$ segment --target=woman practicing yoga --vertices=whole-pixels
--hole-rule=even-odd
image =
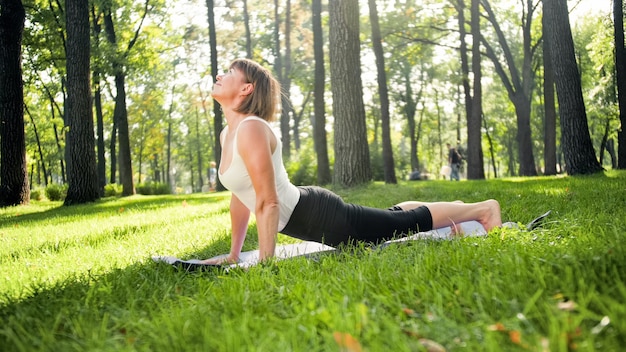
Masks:
[[[493,199],[475,203],[406,201],[384,210],[346,203],[337,195],[323,188],[295,186],[290,182],[282,160],[280,137],[269,124],[275,117],[280,100],[280,85],[268,70],[251,60],[241,59],[232,62],[228,71],[217,76],[212,93],[213,97],[222,107],[227,123],[220,135],[222,150],[218,176],[223,185],[232,192],[230,211],[232,233],[230,254],[225,258],[204,260],[206,264],[234,263],[238,261],[246,234],[251,213],[255,214],[259,240],[259,259],[263,260],[274,256],[278,232],[303,240],[320,242],[332,246],[355,242],[380,243],[402,235],[450,226],[472,220],[478,221],[487,231],[502,225],[499,202]]]

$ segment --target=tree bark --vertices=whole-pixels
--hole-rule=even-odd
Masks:
[[[102,99],[101,82],[102,70],[97,66],[93,71],[94,104],[94,108],[96,116],[96,125],[97,135],[96,139],[97,151],[97,167],[100,195],[104,197],[104,188],[107,182],[106,177],[106,160],[105,153],[104,130],[104,126],[102,106]],[[93,5],[92,6],[91,10],[92,16],[92,28],[96,47],[98,47],[100,43],[100,37],[101,29],[100,16],[98,16]]]
[[[544,31],[543,40],[543,54],[544,76],[543,86],[544,102],[544,175],[556,175],[557,171],[556,166],[556,111],[554,85],[554,75],[551,56],[551,48],[545,28],[548,26],[545,15],[542,19],[542,27]]]
[[[390,130],[390,125],[389,96],[385,69],[384,52],[382,44],[378,14],[375,0],[368,0],[370,19],[372,30],[372,40],[374,52],[376,59],[378,89],[380,102],[382,137],[382,147],[384,175],[385,183],[390,184],[396,184],[397,180],[395,172],[395,166],[391,141]]]
[[[68,130],[66,147],[68,151],[67,155],[70,159],[68,163],[68,189],[64,204],[69,205],[84,203],[97,200],[100,196],[96,166],[94,132],[90,80],[90,36],[88,3],[82,0],[66,0],[67,46],[66,61],[67,77],[66,126]]]
[[[498,42],[505,59],[506,69],[489,42],[482,38],[482,42],[486,49],[486,54],[494,64],[495,70],[501,79],[516,110],[517,124],[517,135],[519,164],[519,173],[523,176],[537,176],[534,158],[530,123],[531,105],[531,95],[534,78],[534,73],[532,69],[532,59],[537,47],[531,44],[531,34],[532,20],[535,7],[531,0],[525,0],[521,1],[525,8],[522,17],[522,33],[523,39],[522,48],[523,52],[521,70],[518,68],[519,64],[508,43],[492,10],[488,0],[480,0],[487,13],[487,18],[493,26],[498,38]]]
[[[326,130],[325,99],[324,101],[325,83],[324,50],[323,34],[321,22],[321,0],[312,0],[312,21],[314,40],[315,75],[314,86],[314,142],[317,159],[317,183],[321,185],[327,184],[331,182],[331,177],[328,153],[328,146]]]
[[[566,0],[543,1],[544,13],[546,17],[548,39],[552,46],[552,61],[558,101],[562,136],[561,140],[565,161],[565,169],[569,175],[586,174],[602,171],[602,168],[598,162],[589,133],[586,112],[582,94],[581,81],[576,60]]]
[[[614,33],[615,43],[615,60],[618,100],[619,112],[621,127],[618,131],[618,169],[626,169],[626,50],[624,42],[623,0],[613,0]]]
[[[28,204],[30,199],[30,194],[26,160],[24,124],[24,99],[21,62],[22,58],[21,45],[25,19],[25,11],[21,0],[0,0],[0,153],[0,206],[8,206]]]
[[[357,0],[329,0],[329,24],[330,32],[329,39],[331,76],[333,99],[335,164],[333,182],[343,186],[354,186],[371,181],[371,171],[365,121],[365,114],[363,100],[360,62],[359,19],[359,5]]]
[[[116,95],[115,98],[114,119],[117,124],[117,133],[119,154],[118,158],[119,164],[119,176],[122,187],[122,196],[129,196],[135,194],[133,179],[132,162],[130,150],[129,132],[128,125],[128,116],[126,103],[125,76],[124,70],[119,58],[114,58],[112,65],[115,76]],[[114,47],[118,45],[114,26],[111,13],[112,9],[108,8],[105,12],[104,22],[108,40]],[[129,44],[128,51],[133,47]]]
[[[291,83],[289,76],[291,68],[290,49],[290,1],[287,0],[286,8],[285,29],[284,38],[285,36],[285,53],[284,62],[281,52],[280,30],[281,22],[279,11],[279,0],[274,0],[274,8],[275,26],[274,31],[275,53],[275,59],[274,68],[277,78],[280,83],[283,94],[281,94],[281,104],[280,125],[282,145],[282,150],[283,158],[288,159],[290,156],[291,147],[290,124],[290,118],[292,109],[289,94]]]
[[[211,75],[214,81],[219,71],[217,57],[217,45],[215,21],[214,10],[214,0],[206,0],[208,15],[209,38],[210,46]],[[219,136],[223,128],[223,116],[221,107],[217,101],[213,100],[214,128],[215,137],[214,140],[214,159],[219,166],[221,159],[221,150],[222,152]],[[224,191],[225,189],[217,176],[216,181],[216,191]]]
[[[252,44],[250,27],[249,22],[248,4],[247,0],[243,0],[243,14],[245,31],[246,45],[246,58],[251,59],[252,59]]]
[[[483,156],[481,133],[482,119],[482,81],[480,43],[480,11],[479,13],[480,0],[471,0],[471,30],[473,39],[472,48],[473,94],[471,108],[471,112],[467,119],[468,146],[467,149],[467,179],[485,179]]]

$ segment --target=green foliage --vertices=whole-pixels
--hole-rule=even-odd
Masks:
[[[47,199],[51,201],[60,201],[64,200],[67,194],[68,185],[50,184],[45,188],[45,194]]]
[[[30,190],[30,199],[39,201],[42,200],[45,192],[45,190],[39,187],[35,188]]]
[[[285,167],[292,183],[296,185],[313,185],[317,183],[317,163],[315,154],[310,150],[304,150],[307,148],[303,148],[302,150],[294,155],[285,163]]]
[[[108,184],[104,186],[104,196],[107,197],[114,197],[121,196],[123,189],[122,185],[116,184]]]
[[[139,184],[136,186],[136,193],[143,195],[160,195],[171,194],[171,189],[166,183],[152,182],[145,183]]]
[[[0,346],[6,351],[135,351],[142,350],[213,351],[333,351],[349,349],[336,337],[351,337],[351,350],[379,351],[422,351],[424,339],[439,343],[448,350],[497,351],[612,351],[621,350],[626,340],[626,272],[623,261],[626,255],[625,193],[626,172],[615,172],[583,177],[551,177],[452,182],[441,181],[403,182],[397,185],[374,183],[357,188],[335,190],[347,201],[381,208],[407,199],[476,201],[491,197],[501,200],[503,219],[525,223],[550,208],[553,212],[543,227],[535,230],[495,229],[489,236],[460,238],[448,241],[414,241],[380,250],[362,247],[316,260],[300,258],[242,270],[189,273],[151,261],[151,255],[174,255],[183,258],[203,258],[227,252],[230,247],[229,193],[108,198],[91,204],[63,207],[61,202],[40,201],[27,206],[0,209],[0,271]],[[244,251],[257,248],[255,225],[250,228]],[[280,234],[279,242],[294,241]]]

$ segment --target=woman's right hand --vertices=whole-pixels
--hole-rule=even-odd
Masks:
[[[220,256],[212,258],[211,258],[201,261],[202,264],[217,265],[224,265],[235,264],[239,262],[238,258],[229,255],[227,256]]]

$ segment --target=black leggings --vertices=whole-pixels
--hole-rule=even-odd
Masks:
[[[432,217],[428,208],[424,206],[405,211],[396,206],[386,210],[346,203],[337,195],[323,188],[312,186],[306,187],[298,187],[301,194],[300,199],[282,233],[299,239],[318,242],[333,246],[354,242],[381,243],[400,236],[400,235],[432,230]]]

